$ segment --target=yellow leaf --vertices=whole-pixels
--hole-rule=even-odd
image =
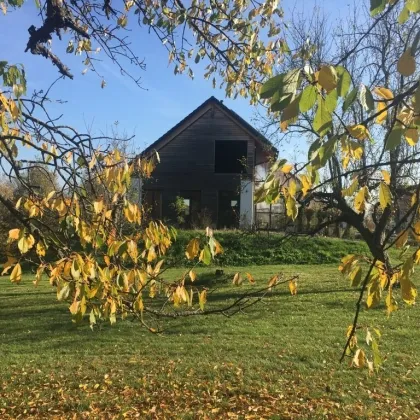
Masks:
[[[22,275],[22,271],[21,267],[19,263],[17,263],[13,269],[11,274],[10,276],[10,280],[15,283],[19,283],[21,281]]]
[[[156,251],[154,246],[151,246],[148,251],[147,262],[151,262],[155,260],[157,257]]]
[[[294,179],[291,179],[288,186],[288,192],[290,196],[294,197],[296,194],[297,189],[297,185]]]
[[[358,213],[363,213],[365,210],[366,206],[366,202],[369,196],[369,192],[367,186],[365,186],[360,189],[358,193],[356,194],[354,203],[355,211]]]
[[[385,301],[387,310],[387,315],[389,316],[390,314],[398,309],[398,307],[397,303],[394,298],[392,292],[392,287],[390,287],[388,291],[388,294]]]
[[[353,267],[358,261],[358,260],[357,256],[353,254],[349,254],[341,259],[341,263],[338,268],[340,272],[344,275],[349,274],[351,271]]]
[[[94,153],[93,152],[92,158],[89,163],[88,165],[89,169],[92,169],[95,165],[97,160],[96,158],[96,154]]]
[[[368,138],[369,138],[369,132],[367,128],[363,125],[354,125],[352,126],[347,126],[347,129],[351,136],[360,140],[364,140]]]
[[[375,87],[373,90],[373,92],[377,94],[380,98],[387,100],[391,100],[395,97],[394,96],[391,90],[384,87]]]
[[[349,187],[342,190],[341,192],[343,197],[347,196],[351,196],[356,192],[359,185],[358,179],[356,178],[355,178]]]
[[[407,243],[409,234],[409,232],[407,228],[405,231],[401,232],[397,239],[395,243],[396,248],[401,248]]]
[[[353,365],[359,368],[365,366],[366,362],[366,357],[364,351],[361,349],[357,349],[352,362]]]
[[[17,119],[19,115],[19,111],[18,107],[17,107],[15,102],[10,97],[9,103],[10,113],[12,117],[13,120],[15,120]]]
[[[154,275],[158,275],[160,272],[162,266],[164,262],[164,261],[162,258],[155,266],[153,272]]]
[[[296,218],[298,214],[298,209],[297,204],[295,198],[290,195],[289,195],[286,200],[286,206],[287,216],[288,216],[294,221]]]
[[[124,213],[126,218],[128,222],[132,223],[136,223],[140,224],[141,220],[140,215],[140,210],[138,206],[136,204],[132,203],[127,203],[126,207],[124,209]]]
[[[415,128],[408,128],[404,135],[407,142],[410,146],[415,146],[417,143],[419,139],[419,137],[418,130]]]
[[[320,70],[318,76],[318,82],[328,93],[337,87],[338,79],[337,73],[333,66],[323,66]]]
[[[383,111],[386,107],[386,106],[385,102],[378,102],[377,108],[377,112],[381,112],[376,118],[376,122],[379,124],[381,124],[386,120],[387,116],[387,110]]]
[[[200,243],[198,238],[191,239],[187,246],[185,254],[188,259],[191,260],[195,258],[198,254],[199,250],[199,247]]]
[[[41,256],[45,256],[46,254],[46,248],[43,242],[41,241],[40,240],[37,244],[36,249],[37,255]]]
[[[401,287],[401,295],[404,302],[411,305],[415,303],[415,300],[417,296],[417,291],[415,286],[410,279],[413,273],[413,266],[414,262],[411,257],[406,260],[403,266],[399,279]]]
[[[35,279],[33,282],[33,284],[37,287],[40,281],[45,269],[45,267],[46,266],[42,265],[38,267],[36,272]]]
[[[94,209],[95,213],[96,214],[97,214],[101,213],[104,207],[104,205],[103,200],[99,201],[95,201],[93,204]]]
[[[189,275],[190,278],[193,283],[195,281],[197,277],[196,273],[192,270],[190,270]]]
[[[297,283],[296,279],[289,281],[289,288],[291,295],[296,295],[297,293]]]
[[[277,275],[275,275],[271,277],[268,284],[268,287],[271,288],[277,284],[279,279],[279,276]]]
[[[415,71],[416,67],[416,63],[411,51],[411,48],[408,48],[402,55],[399,60],[397,66],[397,70],[400,74],[404,76],[408,76],[412,75]]]
[[[418,241],[420,241],[420,220],[416,222],[413,227],[415,238]]]
[[[204,310],[205,304],[207,300],[207,292],[208,291],[204,290],[203,291],[199,293],[199,302],[200,308],[203,312]]]
[[[311,188],[312,188],[312,184],[308,176],[306,175],[300,175],[300,179],[302,184],[302,191],[304,197]]]
[[[12,256],[8,255],[7,256],[7,260],[3,265],[3,270],[1,274],[2,275],[7,274],[7,273],[9,270],[18,260]]]
[[[385,182],[381,182],[380,184],[379,191],[379,199],[380,205],[383,210],[392,204],[392,197],[391,192],[388,186]]]
[[[224,252],[223,247],[221,245],[218,241],[214,239],[214,254],[216,255],[220,254]]]
[[[20,231],[20,229],[13,229],[9,231],[9,239],[11,240],[15,240],[19,239]]]
[[[233,281],[232,283],[237,286],[240,286],[238,285],[242,284],[242,280],[243,281],[241,276],[239,272],[237,272],[234,276]]]
[[[70,306],[69,308],[70,312],[72,315],[76,315],[77,314],[79,310],[80,302],[76,300],[74,300]]]
[[[373,282],[370,286],[368,290],[368,294],[366,302],[368,308],[372,308],[377,306],[379,304],[381,296],[381,290],[378,276],[377,275]]]
[[[131,240],[127,242],[127,252],[131,258],[134,262],[137,262],[138,254],[138,248],[136,242],[133,240]]]
[[[127,24],[127,17],[126,15],[122,15],[118,18],[117,23],[118,25],[124,28]]]
[[[381,171],[385,184],[390,185],[391,180],[390,173],[388,171],[384,170]]]
[[[246,277],[247,277],[250,284],[255,284],[255,280],[253,276],[249,273],[246,273]]]
[[[26,236],[24,235],[21,236],[18,242],[18,247],[21,253],[24,254],[28,252],[34,245],[35,244],[35,240],[33,236],[30,234]]]
[[[281,169],[281,173],[282,172],[286,174],[291,172],[290,171],[293,169],[293,165],[289,163],[284,165],[283,165]]]

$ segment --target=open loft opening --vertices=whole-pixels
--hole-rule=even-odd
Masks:
[[[234,173],[238,174],[247,172],[246,162],[247,156],[247,141],[237,141],[215,140],[215,173]]]

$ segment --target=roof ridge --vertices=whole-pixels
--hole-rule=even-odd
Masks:
[[[223,110],[231,115],[238,123],[246,128],[254,137],[262,142],[276,153],[277,153],[277,150],[271,142],[248,122],[238,114],[234,111],[225,105],[222,100],[217,99],[214,95],[212,95],[200,105],[196,108],[184,118],[166,132],[155,141],[144,149],[141,153],[141,155],[148,154],[154,149],[162,142],[172,133],[183,124],[190,119],[204,108],[211,102],[213,102]]]

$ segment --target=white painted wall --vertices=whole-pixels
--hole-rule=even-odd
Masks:
[[[240,229],[247,229],[251,228],[254,222],[254,206],[253,202],[254,192],[254,182],[251,180],[241,180],[240,207]]]

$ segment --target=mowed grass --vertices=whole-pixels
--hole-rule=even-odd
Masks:
[[[298,296],[290,296],[286,285],[252,308],[231,318],[220,316],[196,317],[164,322],[164,334],[157,335],[144,331],[136,321],[126,320],[91,331],[87,322],[81,326],[73,325],[65,304],[56,301],[56,295],[47,284],[35,289],[28,274],[21,285],[12,285],[6,277],[1,278],[0,297],[0,418],[178,418],[182,419],[221,418],[418,418],[420,414],[420,311],[418,307],[403,307],[388,320],[382,307],[361,313],[361,323],[381,329],[380,348],[385,362],[377,375],[369,376],[366,370],[358,370],[338,362],[345,340],[345,332],[352,319],[358,292],[349,288],[347,281],[337,272],[337,266],[271,266],[224,268],[228,276],[238,271],[251,271],[259,284],[264,284],[273,273],[282,272],[286,275],[300,274]],[[217,290],[208,301],[211,306],[224,305],[243,290],[227,283],[216,284]],[[199,275],[204,276],[215,269],[201,269]],[[181,271],[172,269],[166,276],[176,276]]]

